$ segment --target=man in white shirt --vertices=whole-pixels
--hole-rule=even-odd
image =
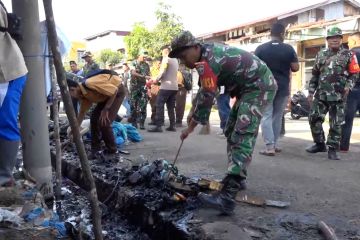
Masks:
[[[163,58],[161,64],[159,76],[157,78],[154,82],[161,82],[160,90],[157,97],[156,106],[156,116],[155,118],[156,126],[148,130],[150,132],[162,132],[162,126],[164,123],[164,106],[166,103],[170,124],[170,126],[165,130],[170,131],[176,131],[175,124],[175,109],[176,97],[178,90],[177,74],[179,66],[178,60],[174,58],[169,58],[170,48],[169,46],[163,46],[162,49],[162,54]]]

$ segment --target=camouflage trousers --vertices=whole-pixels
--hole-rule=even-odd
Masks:
[[[256,91],[244,94],[237,99],[231,110],[224,132],[227,138],[228,174],[239,175],[245,178],[247,177],[247,169],[252,159],[252,155],[256,141],[259,127],[263,112],[267,104],[273,101],[276,91]]]
[[[148,101],[147,90],[143,88],[138,88],[140,89],[135,89],[131,90],[130,97],[131,118],[132,123],[144,123],[147,116],[146,110]]]
[[[339,146],[341,137],[341,130],[344,123],[344,111],[345,105],[344,101],[323,101],[315,98],[312,104],[311,111],[309,117],[309,122],[312,134],[313,139],[315,143],[325,143],[325,138],[324,131],[322,125],[325,119],[326,114],[329,112],[329,122],[330,128],[329,133],[327,139],[326,145],[330,146],[338,150]]]

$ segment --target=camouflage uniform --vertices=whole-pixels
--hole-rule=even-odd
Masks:
[[[145,121],[147,115],[146,112],[147,104],[148,100],[146,84],[146,78],[131,76],[130,85],[130,96],[131,116],[131,120],[134,124],[139,122],[143,124]],[[139,74],[146,76],[150,76],[150,68],[148,64],[144,61],[145,62],[138,62],[134,63],[135,71]]]
[[[233,175],[239,175],[244,178],[247,176],[246,170],[251,160],[264,107],[273,100],[277,87],[274,77],[264,62],[252,54],[240,49],[221,44],[201,44],[202,52],[200,63],[197,67],[201,83],[201,87],[197,95],[193,117],[194,120],[202,124],[207,124],[218,86],[225,86],[226,91],[233,97],[237,97],[237,100],[231,111],[225,130],[225,135],[227,138],[228,174]]]
[[[345,93],[345,88],[351,88],[353,80],[358,75],[349,73],[349,66],[353,57],[353,53],[347,49],[341,48],[336,52],[329,49],[323,50],[317,54],[312,72],[313,75],[309,83],[309,93],[314,94],[314,99],[309,117],[309,122],[314,142],[318,144],[323,144],[325,141],[324,131],[322,125],[325,119],[327,112],[329,112],[330,131],[329,132],[326,145],[338,150],[341,136],[341,127],[344,123]]]
[[[83,70],[83,76],[85,77],[90,73],[96,70],[99,70],[100,69],[98,64],[97,63],[93,61],[92,63],[88,64],[88,63],[84,65]]]

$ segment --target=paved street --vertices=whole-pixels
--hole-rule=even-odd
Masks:
[[[235,215],[231,217],[219,217],[213,212],[202,210],[198,213],[203,219],[208,231],[213,231],[216,239],[234,239],[234,236],[240,236],[245,228],[253,236],[257,235],[262,239],[322,239],[317,231],[316,222],[320,220],[326,220],[336,231],[338,236],[349,239],[357,234],[355,230],[360,228],[359,204],[360,194],[360,118],[356,118],[350,153],[341,154],[343,161],[328,161],[326,152],[313,155],[305,152],[305,148],[311,144],[311,136],[307,119],[291,120],[286,118],[286,135],[281,140],[281,145],[283,152],[274,157],[268,157],[257,154],[264,146],[260,133],[255,149],[252,163],[249,170],[248,194],[266,199],[286,201],[291,202],[291,206],[286,210],[271,208],[260,208],[244,204],[238,204]],[[190,176],[200,176],[215,179],[222,179],[226,166],[226,140],[216,135],[219,130],[219,121],[217,111],[211,114],[212,131],[210,136],[198,135],[199,126],[195,131],[184,143],[177,165],[181,173]],[[131,158],[137,158],[140,154],[150,159],[164,158],[173,161],[180,142],[179,132],[149,133],[143,130],[144,141],[127,147],[131,153]],[[328,123],[324,123],[325,129],[329,128]]]

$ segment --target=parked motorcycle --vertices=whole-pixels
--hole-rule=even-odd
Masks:
[[[296,120],[301,118],[302,117],[308,117],[310,112],[310,104],[307,98],[306,93],[305,91],[299,91],[293,95],[291,99],[291,118]]]

